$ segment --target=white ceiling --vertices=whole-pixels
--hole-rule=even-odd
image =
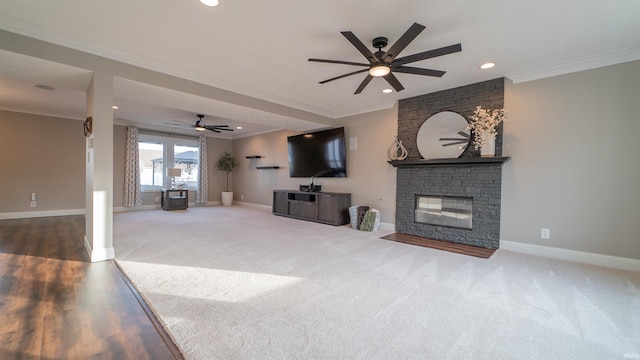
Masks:
[[[164,124],[173,120],[196,122],[195,113],[206,114],[207,123],[224,123],[245,128],[225,136],[234,138],[279,129],[302,131],[328,125],[303,116],[305,111],[332,119],[391,107],[400,99],[504,76],[518,82],[640,59],[640,2],[636,0],[562,0],[548,1],[502,0],[487,1],[363,0],[220,0],[220,7],[205,7],[197,0],[77,1],[73,0],[2,0],[0,11],[0,29],[161,72],[303,111],[300,116],[284,116],[277,112],[179,92],[117,77],[114,87],[115,100],[120,108],[114,112],[118,122],[153,129],[167,129]],[[81,119],[85,116],[85,91],[91,78],[90,71],[0,50],[0,108]],[[353,66],[307,62],[309,57],[361,62],[367,61],[339,32],[350,30],[368,47],[374,37],[386,36],[390,47],[415,21],[427,27],[403,52],[403,56],[458,43],[462,43],[462,52],[418,62],[411,65],[448,71],[442,78],[395,73],[406,90],[384,95],[381,90],[390,86],[383,79],[375,78],[360,95],[352,95],[365,75],[359,74],[321,85],[319,81],[360,69]],[[498,65],[490,70],[480,70],[479,65],[491,60]],[[55,92],[34,88],[35,83],[55,87]]]

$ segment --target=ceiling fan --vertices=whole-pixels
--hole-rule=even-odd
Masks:
[[[397,58],[398,54],[426,28],[415,22],[386,52],[381,49],[387,46],[388,41],[387,37],[377,37],[372,40],[373,47],[379,50],[373,53],[350,31],[344,31],[340,33],[369,61],[369,64],[346,61],[309,58],[307,61],[350,65],[366,67],[366,68],[335,77],[319,82],[321,84],[368,71],[367,75],[353,94],[360,94],[374,77],[382,77],[398,92],[405,89],[395,76],[394,72],[437,77],[443,76],[445,71],[436,70],[405,66],[407,64],[462,51],[460,43],[403,57]]]
[[[164,123],[171,126],[184,127],[189,127],[193,128],[198,131],[203,131],[207,130],[212,131],[217,133],[221,133],[223,131],[235,131],[228,126],[230,125],[206,125],[203,119],[205,115],[201,114],[197,114],[198,119],[194,125],[185,122],[174,120],[174,123]]]

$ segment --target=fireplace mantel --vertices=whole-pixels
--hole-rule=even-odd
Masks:
[[[388,161],[388,163],[395,167],[414,167],[437,166],[458,166],[481,165],[485,164],[488,165],[501,164],[509,160],[511,157],[466,157],[462,158],[429,159],[429,160],[422,159],[416,160],[396,160]]]

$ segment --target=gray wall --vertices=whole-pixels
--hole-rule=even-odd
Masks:
[[[503,166],[503,192],[501,236],[504,240],[640,259],[640,235],[638,220],[640,216],[640,158],[637,147],[640,130],[640,61],[628,63],[518,84],[505,84],[505,106],[508,110],[508,120],[505,125],[503,153],[512,159]],[[540,239],[540,227],[550,228],[550,240]]]
[[[397,120],[397,108],[385,110],[339,119],[335,122],[335,127],[344,126],[347,140],[347,178],[318,178],[313,181],[317,185],[321,185],[324,191],[352,193],[352,205],[366,205],[381,211],[381,222],[393,224],[395,216],[395,192],[396,170],[387,163],[386,150],[392,143],[396,134]],[[272,206],[272,191],[276,189],[295,190],[301,184],[310,184],[310,178],[289,178],[287,143],[286,136],[298,134],[290,131],[279,131],[233,141],[233,153],[236,159],[240,161],[240,165],[234,172],[234,200]],[[279,170],[256,170],[255,166],[268,166],[270,165],[280,166]],[[357,138],[357,149],[351,149],[350,145],[352,138]],[[261,155],[262,159],[244,159],[249,155]]]
[[[82,121],[4,111],[0,111],[0,213],[35,212],[65,209],[85,209],[85,140]],[[32,192],[37,193],[37,207],[30,208],[30,196]]]

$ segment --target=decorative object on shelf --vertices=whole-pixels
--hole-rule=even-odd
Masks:
[[[484,109],[480,106],[477,106],[472,116],[467,129],[473,130],[474,136],[474,145],[476,150],[481,149],[481,156],[486,157],[495,156],[495,140],[497,133],[496,127],[505,119],[506,110],[502,109],[496,109],[492,110]]]
[[[181,169],[179,168],[167,168],[167,176],[170,177],[171,177],[171,189],[176,189],[176,185],[175,178],[177,177],[181,177]]]
[[[388,149],[387,153],[389,160],[403,160],[407,158],[408,154],[407,149],[402,145],[402,141],[398,139],[395,135],[393,144]]]
[[[84,123],[84,133],[85,137],[89,137],[92,133],[92,117],[87,117]]]
[[[460,114],[452,111],[441,111],[429,117],[419,128],[416,139],[416,145],[421,156],[425,159],[458,158],[465,152],[470,142],[470,133],[467,129],[469,124],[465,118]]]
[[[217,169],[226,173],[226,191],[222,191],[222,202],[224,206],[228,206],[232,204],[233,197],[233,193],[229,187],[229,175],[232,171],[237,165],[237,163],[229,151],[225,151],[219,158],[216,164]]]

